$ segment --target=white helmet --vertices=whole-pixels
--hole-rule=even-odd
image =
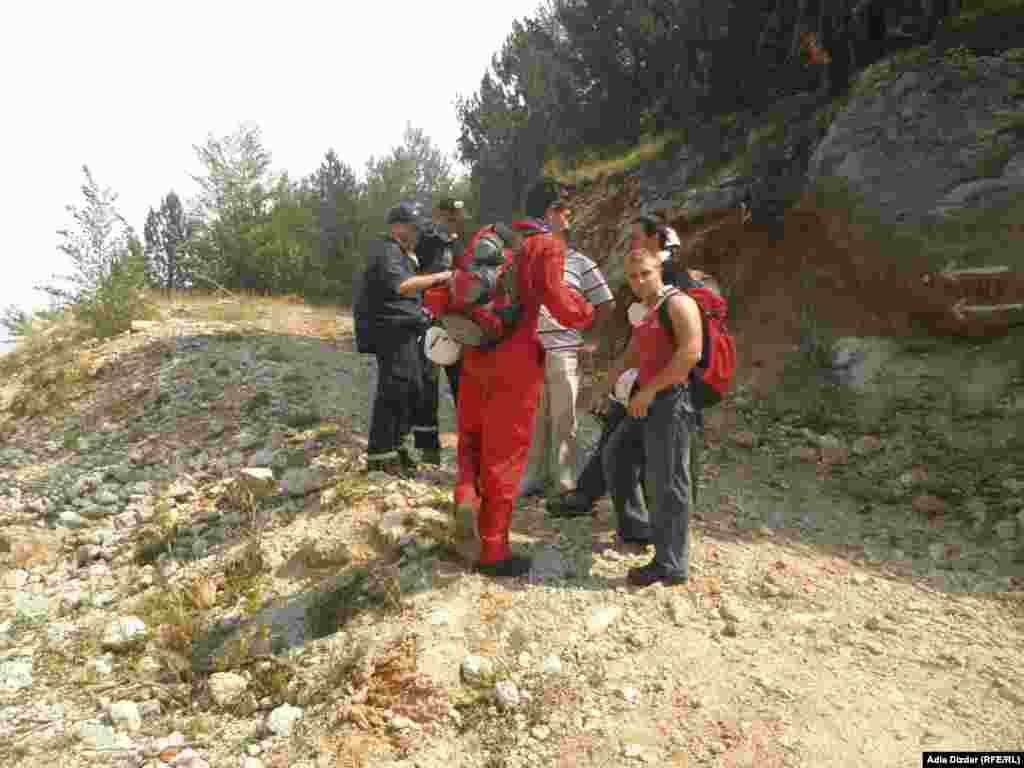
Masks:
[[[634,302],[628,309],[627,313],[630,324],[635,327],[641,323],[646,318],[648,311],[648,307],[641,302]]]
[[[614,388],[614,399],[624,405],[628,405],[630,395],[639,374],[639,370],[634,367],[623,372],[617,381]]]
[[[669,249],[681,246],[681,242],[677,233],[672,227],[665,226],[664,229],[665,239],[666,237],[665,247]]]
[[[454,364],[459,359],[461,352],[461,346],[451,338],[445,329],[439,326],[432,326],[426,332],[424,339],[424,347],[427,358],[438,365],[446,366]]]

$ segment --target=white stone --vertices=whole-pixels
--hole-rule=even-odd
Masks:
[[[555,655],[550,655],[545,657],[542,663],[542,671],[546,674],[560,674],[562,671],[562,664],[560,658]]]
[[[172,760],[171,765],[177,768],[210,768],[210,764],[191,748],[185,748]]]
[[[591,636],[599,634],[604,631],[622,615],[622,608],[617,605],[599,606],[591,611],[586,623],[586,633]]]
[[[243,677],[234,673],[214,673],[209,679],[209,685],[211,696],[218,706],[225,707],[236,701],[247,689],[248,681]]]
[[[115,651],[127,649],[144,640],[147,628],[142,620],[135,616],[119,617],[105,629],[101,642],[104,648]]]
[[[33,686],[32,666],[33,668],[32,658],[14,658],[0,663],[0,690],[17,690]]]
[[[115,726],[119,726],[133,732],[138,731],[141,726],[142,715],[137,704],[134,702],[126,700],[121,700],[111,705],[110,712],[110,717],[112,722]]]
[[[268,730],[276,736],[282,737],[286,737],[290,736],[295,723],[301,720],[303,716],[303,709],[286,704],[276,708],[268,715],[266,723]]]
[[[462,661],[461,668],[462,679],[466,682],[472,684],[476,684],[487,681],[493,674],[493,666],[490,660],[484,657],[477,655],[469,655]]]
[[[29,579],[29,573],[22,569],[16,569],[4,575],[3,580],[3,585],[9,589],[20,589],[28,583]]]
[[[630,704],[635,705],[640,703],[642,697],[640,691],[634,687],[630,686],[625,686],[620,691],[623,699]]]
[[[499,706],[505,709],[511,709],[516,707],[520,704],[521,698],[520,693],[516,685],[512,681],[504,680],[495,684],[495,693]]]

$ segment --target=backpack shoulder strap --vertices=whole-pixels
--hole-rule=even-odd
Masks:
[[[683,292],[677,288],[673,287],[666,291],[659,301],[657,308],[660,322],[667,331],[672,339],[674,346],[676,342],[674,330],[668,310],[669,299],[676,295],[681,295]]]

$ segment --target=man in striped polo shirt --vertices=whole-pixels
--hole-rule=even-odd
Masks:
[[[579,355],[581,350],[593,351],[593,346],[586,343],[580,331],[565,328],[555,321],[546,307],[541,307],[538,325],[538,336],[546,352],[544,392],[537,414],[527,467],[521,485],[521,495],[534,495],[542,492],[550,485],[556,497],[571,493],[576,487],[576,469],[577,401],[580,380]],[[591,337],[599,339],[614,307],[614,298],[601,271],[593,261],[570,245],[565,261],[564,282],[582,295],[595,309],[595,319]],[[562,229],[559,233],[569,245],[568,229]]]

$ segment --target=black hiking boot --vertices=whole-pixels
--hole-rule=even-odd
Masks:
[[[522,556],[514,555],[506,559],[489,564],[477,566],[477,571],[481,574],[493,578],[516,578],[521,577],[529,573],[532,565],[532,559]]]
[[[681,574],[669,571],[653,560],[644,566],[629,569],[627,573],[627,582],[632,586],[643,588],[660,582],[667,587],[686,584],[689,579]]]
[[[563,494],[556,498],[549,499],[546,506],[549,516],[559,518],[567,518],[584,516],[593,514],[595,501],[578,490],[574,490]]]

